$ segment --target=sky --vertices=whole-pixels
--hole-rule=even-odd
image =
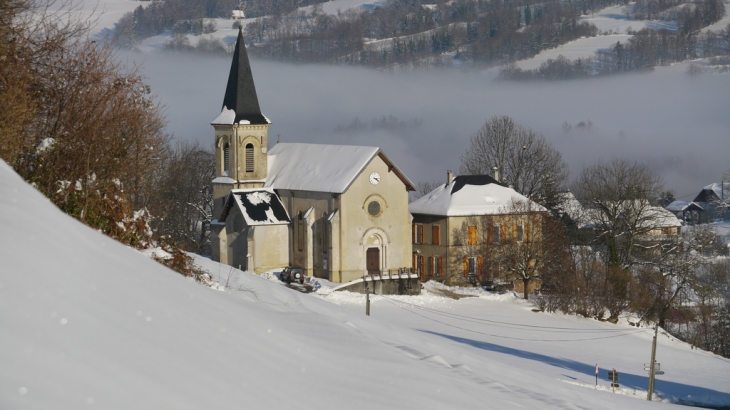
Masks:
[[[221,285],[207,287],[171,271],[142,254],[86,226],[62,212],[0,160],[0,403],[2,410],[103,408],[108,409],[364,409],[517,409],[671,409],[680,400],[720,406],[730,406],[730,360],[696,349],[662,332],[657,341],[657,360],[665,374],[657,377],[654,403],[646,401],[647,374],[642,365],[650,360],[652,329],[631,327],[624,316],[617,325],[578,317],[530,311],[534,306],[511,293],[497,294],[474,288],[449,290],[473,296],[456,300],[438,295],[438,284],[428,283],[421,296],[371,296],[371,316],[364,315],[365,295],[331,291],[331,283],[313,282],[316,293],[304,294],[286,287],[272,273],[254,276],[197,256],[195,261]],[[613,393],[606,373],[613,368],[619,372],[619,388]]]
[[[447,169],[459,170],[461,155],[469,148],[469,139],[490,117],[501,115],[511,116],[517,122],[542,134],[560,151],[574,179],[585,166],[617,156],[644,164],[662,176],[668,189],[673,189],[678,199],[690,200],[706,185],[719,180],[723,172],[730,168],[730,114],[727,97],[730,93],[730,75],[710,74],[689,77],[682,65],[658,69],[652,72],[564,82],[530,83],[499,82],[494,80],[494,72],[467,72],[458,69],[409,72],[386,72],[369,69],[323,65],[293,65],[253,59],[251,63],[261,110],[274,123],[269,130],[269,145],[273,147],[276,141],[378,146],[414,181],[445,181]],[[231,57],[155,53],[149,54],[127,53],[120,56],[127,62],[140,62],[169,122],[168,130],[177,139],[211,145],[215,134],[209,123],[220,113]],[[370,126],[373,120],[393,115],[405,126],[388,128]],[[574,126],[581,121],[593,123],[591,130],[565,132],[562,125],[566,122]],[[368,125],[353,132],[349,125],[357,118]]]

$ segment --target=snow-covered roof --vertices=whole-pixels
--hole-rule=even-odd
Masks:
[[[640,228],[655,228],[678,227],[682,226],[681,221],[676,217],[674,213],[661,207],[648,205],[650,204],[638,200],[636,201],[626,201],[626,203],[617,205],[623,209],[624,205],[626,209],[641,210],[642,214],[638,224]],[[575,223],[578,228],[588,228],[597,227],[603,224],[605,219],[599,209],[594,207],[584,207],[575,197],[572,193],[569,192],[562,195],[563,202],[562,203],[563,212]]]
[[[652,206],[647,209],[647,217],[644,221],[646,226],[650,224],[655,228],[678,227],[682,226],[681,222],[676,216],[676,215],[668,210],[658,206]]]
[[[280,199],[272,189],[262,188],[250,188],[248,189],[235,189],[230,192],[223,210],[219,219],[220,222],[225,222],[231,207],[235,204],[243,216],[247,226],[253,226],[287,224],[291,221]]]
[[[709,191],[715,194],[716,198],[715,200],[724,198],[726,201],[730,196],[730,182],[726,182],[722,183],[713,183],[704,187],[702,191],[695,200],[696,202],[699,198],[707,200],[707,195],[703,195],[703,192]]]
[[[691,201],[684,201],[676,200],[666,206],[666,209],[671,212],[681,212],[691,210],[705,210],[701,206]]]
[[[509,212],[507,207],[515,201],[531,203],[531,210],[539,212],[547,211],[544,207],[531,201],[511,188],[503,186],[490,177],[485,175],[477,176],[457,176],[451,183],[442,185],[420,198],[409,204],[409,211],[413,214],[420,214],[446,216],[467,216],[504,214]]]
[[[300,190],[333,193],[343,193],[375,156],[380,156],[405,184],[407,189],[412,189],[412,184],[377,147],[334,145],[295,143],[278,143],[268,152],[268,175],[265,186],[275,189]]]

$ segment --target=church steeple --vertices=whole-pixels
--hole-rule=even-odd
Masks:
[[[262,114],[259,105],[250,65],[241,28],[239,28],[238,36],[235,48],[222,108],[225,112],[226,109],[235,112],[235,118],[231,118],[233,124],[237,124],[248,121],[249,124],[267,124],[271,123]]]
[[[215,130],[216,163],[215,173],[216,177],[213,181],[214,201],[214,213],[219,216],[226,197],[232,189],[245,188],[258,188],[264,186],[268,171],[268,128],[272,123],[261,113],[242,31],[239,29],[221,112],[211,123]]]

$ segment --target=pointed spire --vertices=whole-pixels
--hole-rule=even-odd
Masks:
[[[243,120],[247,121],[251,124],[265,124],[269,123],[268,119],[262,115],[259,105],[256,92],[251,69],[241,28],[239,26],[239,31],[232,62],[225,94],[223,104],[223,109],[231,110],[235,112],[235,118],[234,123],[238,123]]]

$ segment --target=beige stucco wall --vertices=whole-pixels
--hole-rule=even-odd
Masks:
[[[289,229],[290,264],[304,268],[308,275],[321,277],[337,283],[350,281],[362,277],[366,272],[365,254],[368,247],[380,248],[380,270],[396,270],[401,267],[409,267],[412,249],[410,241],[410,215],[407,208],[407,192],[404,184],[379,157],[375,157],[343,194],[302,191],[278,190],[279,194],[292,219],[292,224]],[[367,212],[367,204],[376,199],[381,205],[381,213],[374,217]],[[373,172],[381,174],[381,182],[374,186],[368,179]],[[299,214],[305,215],[311,209],[307,219],[299,223]],[[306,231],[300,236],[298,230],[303,226]]]
[[[235,218],[242,218],[240,210],[236,207],[232,207],[224,225],[219,233],[215,235],[218,243],[214,239],[214,259],[232,266],[257,273],[262,273],[270,270],[279,269],[289,265],[289,257],[288,236],[289,225],[284,224],[280,225],[247,226],[243,225],[239,232],[235,230],[234,225]]]
[[[380,270],[396,270],[402,267],[410,267],[411,263],[412,246],[410,236],[410,214],[408,210],[408,198],[406,188],[402,180],[393,172],[388,170],[388,165],[377,155],[365,168],[340,198],[341,212],[339,224],[341,247],[339,259],[340,263],[341,281],[346,282],[362,277],[365,273],[366,251],[368,247],[376,247],[380,249]],[[368,213],[367,206],[373,199],[381,203],[381,212],[375,218]],[[374,171],[381,175],[381,182],[376,185],[370,184],[369,177]]]
[[[464,257],[474,257],[482,255],[488,252],[500,252],[500,245],[488,245],[488,234],[487,225],[508,225],[509,235],[513,235],[512,225],[529,224],[529,237],[531,241],[539,240],[541,233],[540,213],[534,214],[513,214],[441,217],[426,215],[414,215],[414,224],[420,224],[424,226],[424,243],[412,245],[419,254],[427,257],[434,256],[445,256],[444,277],[449,277],[458,279],[463,276]],[[465,227],[471,225],[477,227],[477,245],[469,245],[467,241],[467,235]],[[439,225],[441,230],[441,245],[432,245],[431,231],[433,225]],[[432,272],[427,272],[429,277]]]

